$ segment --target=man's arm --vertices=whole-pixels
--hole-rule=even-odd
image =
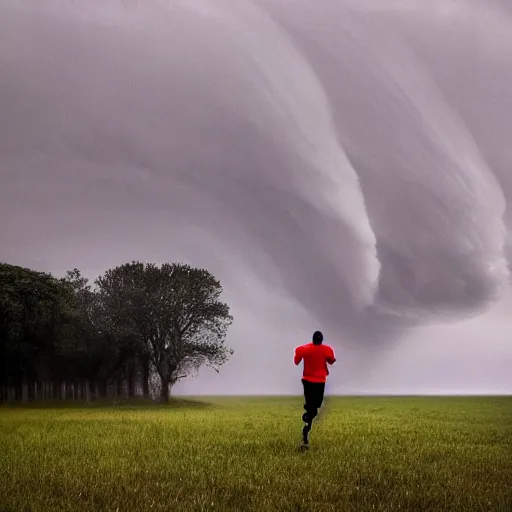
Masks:
[[[295,350],[294,361],[295,365],[299,365],[303,358],[302,354],[301,347],[297,347]]]
[[[329,364],[331,365],[335,363],[336,361],[335,355],[333,350],[331,349],[330,349],[329,353],[326,359]]]

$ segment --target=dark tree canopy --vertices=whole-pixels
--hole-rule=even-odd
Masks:
[[[11,380],[17,382],[30,378],[43,377],[51,371],[59,370],[56,356],[65,353],[67,346],[73,342],[73,326],[76,312],[73,307],[73,298],[70,289],[62,282],[48,274],[6,264],[0,264],[0,358],[5,366],[3,374],[8,373]]]
[[[194,268],[185,264],[165,264],[161,266],[132,262],[108,271],[97,282],[100,304],[110,321],[108,328],[117,336],[132,336],[140,345],[140,349],[148,354],[161,379],[162,385],[162,400],[169,400],[169,386],[203,365],[216,369],[225,362],[233,352],[224,345],[227,330],[232,321],[228,306],[220,300],[222,286],[207,270]]]
[[[157,265],[131,262],[109,270],[95,281],[94,290],[78,269],[70,270],[63,279],[57,279],[49,274],[0,263],[0,400],[73,398],[78,397],[139,396],[141,387],[143,396],[150,397],[150,374],[156,371],[162,383],[161,399],[168,400],[170,386],[205,364],[217,370],[233,352],[224,344],[227,330],[232,321],[227,304],[221,302],[222,286],[207,270],[194,268],[184,264],[169,264]]]

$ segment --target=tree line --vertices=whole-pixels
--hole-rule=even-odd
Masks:
[[[227,331],[233,320],[228,305],[221,300],[222,287],[219,281],[207,270],[179,263],[150,264],[133,261],[106,271],[91,284],[78,269],[69,270],[64,278],[56,278],[50,274],[0,262],[0,402],[69,399],[90,400],[115,397],[151,397],[151,383],[157,378],[160,400],[167,402],[173,384],[205,365],[217,370],[234,352],[224,343]]]

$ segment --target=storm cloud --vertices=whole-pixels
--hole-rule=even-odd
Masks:
[[[512,18],[506,7],[496,2],[446,1],[396,1],[216,0],[73,2],[4,0],[0,7],[0,50],[1,260],[51,268],[52,248],[76,265],[122,238],[122,255],[139,244],[154,247],[157,258],[174,260],[189,245],[197,244],[198,261],[216,269],[226,282],[248,279],[297,304],[325,328],[342,332],[352,341],[385,343],[409,328],[478,315],[504,295],[510,280],[512,202]],[[122,263],[113,257],[101,260],[105,265]]]

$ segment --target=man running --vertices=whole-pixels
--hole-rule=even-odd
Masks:
[[[294,364],[298,366],[303,359],[304,361],[303,376],[302,381],[304,389],[305,404],[303,408],[307,411],[301,417],[306,424],[303,429],[303,442],[306,447],[308,444],[308,434],[311,429],[313,420],[317,415],[323,401],[324,395],[326,378],[329,374],[327,363],[331,365],[336,361],[333,349],[328,345],[323,345],[323,335],[320,331],[316,331],[313,335],[312,342],[295,348]]]

